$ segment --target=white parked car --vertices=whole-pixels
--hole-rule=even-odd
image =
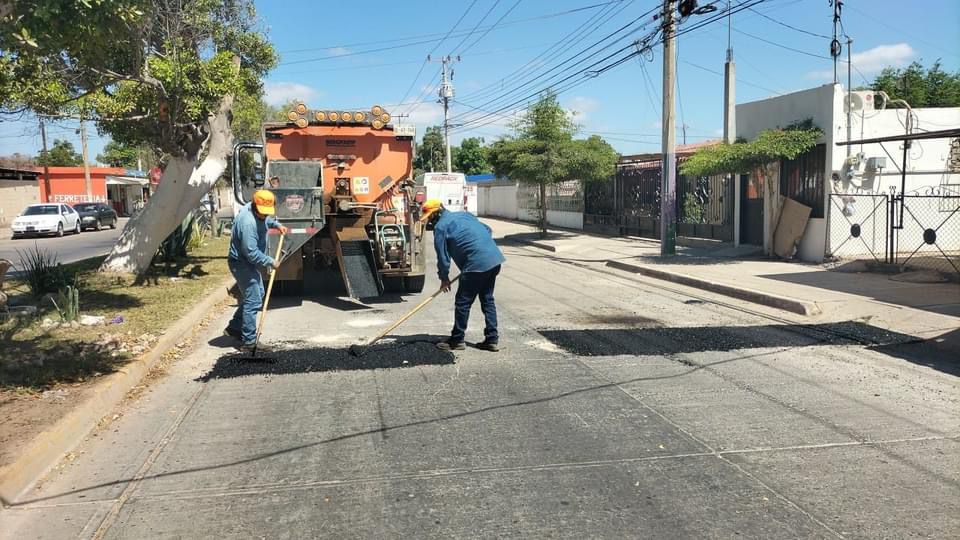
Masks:
[[[77,211],[67,204],[49,203],[47,204],[35,204],[27,206],[23,212],[13,220],[11,226],[13,239],[30,235],[53,234],[62,237],[65,231],[71,231],[78,235],[81,230],[81,218]]]

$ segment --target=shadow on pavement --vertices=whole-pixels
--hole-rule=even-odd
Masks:
[[[914,337],[873,327],[859,322],[850,321],[837,323],[701,327],[659,327],[628,329],[601,329],[539,330],[540,334],[567,352],[580,356],[658,355],[775,347],[799,347],[821,345],[852,345],[887,346],[918,341]]]
[[[879,274],[868,276],[869,279],[843,271],[824,272],[818,271],[777,274],[764,274],[763,278],[873,298],[882,302],[908,307],[949,316],[960,316],[960,288],[954,283],[914,283],[893,281],[893,276],[885,278]]]
[[[925,366],[955,376],[960,376],[960,330],[955,330],[937,338],[920,341],[887,344],[870,347],[871,350],[890,356],[908,361],[915,364]]]
[[[348,348],[319,347],[308,344],[288,348],[259,352],[257,360],[238,353],[231,353],[220,358],[209,372],[195,380],[202,382],[257,375],[281,375],[333,371],[404,368],[425,365],[437,365],[454,364],[454,354],[438,350],[434,345],[423,340],[408,339],[404,341],[377,345],[365,349],[364,353],[358,356],[351,355]]]

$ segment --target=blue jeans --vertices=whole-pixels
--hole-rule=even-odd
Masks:
[[[502,266],[499,265],[485,272],[466,272],[461,275],[455,299],[455,319],[450,342],[457,343],[464,341],[471,308],[475,300],[479,297],[481,306],[485,319],[484,337],[486,342],[497,343],[499,339],[496,308],[494,298],[494,291],[496,279]]]
[[[228,264],[230,270],[236,281],[241,293],[241,297],[236,311],[228,326],[229,330],[240,331],[243,344],[252,344],[256,341],[257,321],[257,314],[261,309],[264,296],[264,288],[261,272],[255,267],[231,259]]]

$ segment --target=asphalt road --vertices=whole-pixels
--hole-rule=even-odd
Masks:
[[[366,307],[335,299],[272,301],[264,335],[267,342],[286,348],[262,362],[238,363],[217,335],[229,314],[214,320],[200,344],[79,448],[36,489],[2,512],[2,538],[373,538],[950,538],[960,534],[960,385],[956,376],[940,371],[939,359],[915,353],[902,337],[859,324],[799,324],[780,314],[692,290],[605,269],[594,263],[563,264],[534,249],[506,247],[508,259],[497,288],[504,348],[498,355],[472,349],[449,356],[421,342],[445,334],[450,327],[452,295],[442,296],[401,329],[401,343],[386,344],[355,360],[344,348],[371,336],[415,305],[416,297]],[[477,310],[468,338],[480,339]]]
[[[19,271],[19,256],[18,251],[25,251],[31,249],[36,245],[56,255],[61,263],[68,263],[83,259],[107,254],[116,242],[128,218],[120,218],[116,229],[105,229],[101,231],[87,230],[78,235],[66,234],[62,237],[47,236],[23,238],[12,240],[9,234],[9,230],[5,230],[6,234],[0,237],[0,259],[7,259],[14,263]]]

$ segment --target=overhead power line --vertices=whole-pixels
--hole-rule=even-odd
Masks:
[[[831,36],[820,34],[799,28],[774,18],[764,13],[749,7],[750,11],[777,24],[798,32],[806,34],[815,37],[832,40]]]
[[[281,54],[292,54],[305,52],[326,51],[336,51],[353,47],[364,47],[374,45],[386,45],[386,46],[350,52],[338,55],[329,55],[313,58],[295,60],[279,63],[283,65],[330,60],[414,46],[445,41],[445,39],[461,37],[465,35],[496,29],[500,29],[521,24],[569,15],[598,8],[611,4],[623,2],[625,0],[610,0],[610,1],[548,14],[501,22],[497,25],[493,25],[478,28],[474,31],[453,32],[448,36],[442,32],[390,39],[321,47],[282,51]]]
[[[612,44],[608,45],[558,74],[548,79],[546,87],[540,89],[525,97],[498,108],[488,113],[470,119],[461,123],[458,129],[462,130],[473,127],[479,127],[490,124],[497,119],[489,120],[489,117],[510,109],[535,97],[547,89],[551,89],[557,94],[564,92],[624,63],[641,54],[639,50],[630,53],[612,61],[607,65],[597,69],[591,69],[603,63],[633,46],[632,44],[619,50],[608,56],[557,81],[551,80],[599,53],[610,48]],[[690,32],[724,18],[730,14],[758,5],[766,0],[748,0],[715,16],[708,18],[704,21],[681,30],[677,35]],[[590,50],[597,44],[595,43],[550,71],[552,71]],[[507,95],[515,93],[518,89],[529,85],[529,82],[505,94],[492,102],[502,101]],[[608,38],[635,23],[637,19],[596,43],[601,43]],[[660,33],[659,27],[642,41],[645,43]],[[489,101],[478,108],[484,108],[491,102]],[[576,77],[581,79],[569,82]],[[659,6],[649,12],[657,11]],[[716,4],[718,0],[711,4]]]
[[[548,63],[588,37],[590,32],[594,31],[607,22],[614,16],[626,9],[635,0],[631,0],[620,7],[618,11],[613,10],[617,7],[612,4],[593,14],[565,37],[555,42],[545,50],[506,76],[500,77],[497,81],[468,94],[464,99],[484,99],[501,91],[510,84],[527,76],[548,65]],[[591,28],[586,28],[597,21],[599,21]]]
[[[632,47],[631,43],[603,60],[596,62],[585,68],[557,81],[556,78],[561,76],[611,48],[635,31],[631,27],[658,9],[654,8],[628,22],[550,69],[503,93],[498,97],[488,100],[478,106],[482,108],[492,108],[497,104],[508,100],[512,97],[545,77],[544,83],[550,86],[559,85],[578,75],[584,74],[592,68],[622,51]],[[574,60],[614,37],[618,37],[575,63]],[[553,75],[546,77],[564,66],[568,66]],[[534,95],[539,94],[543,90],[537,90]]]

